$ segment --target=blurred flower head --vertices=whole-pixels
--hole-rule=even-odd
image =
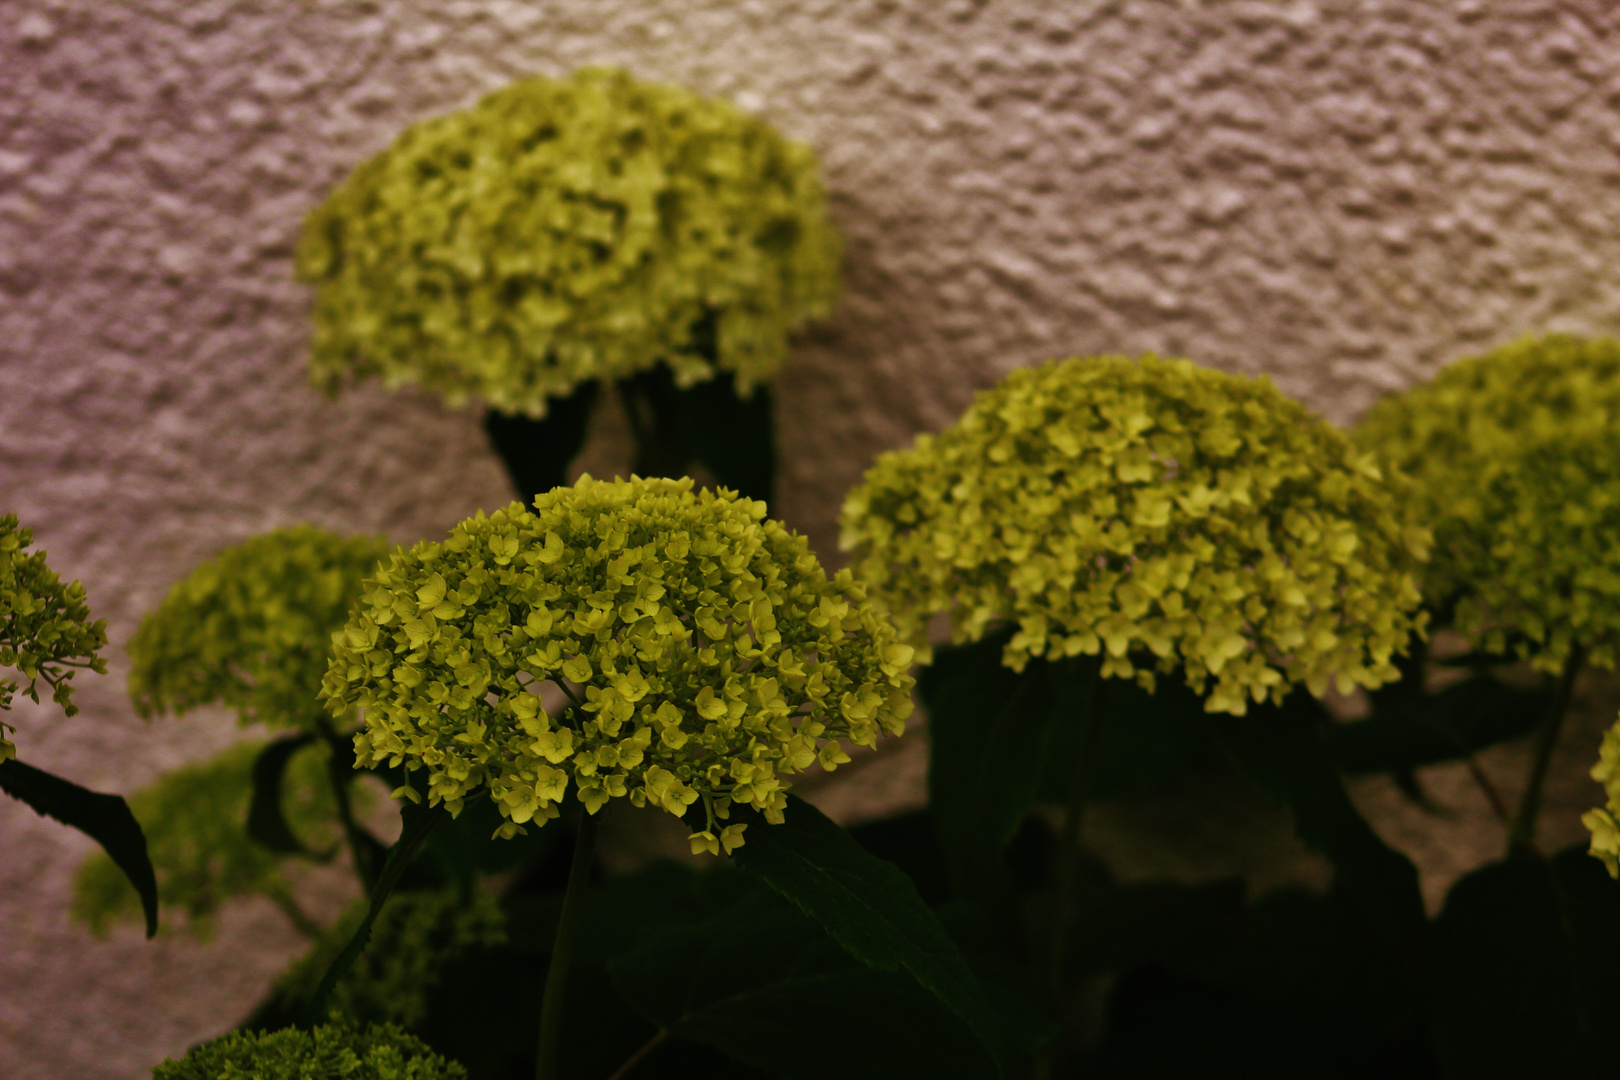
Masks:
[[[619,378],[665,362],[683,386],[710,378],[718,368],[734,373],[741,393],[771,376],[784,358],[789,332],[828,313],[838,290],[839,241],[828,222],[813,153],[735,106],[598,67],[562,79],[530,78],[494,92],[470,108],[415,124],[381,154],[357,168],[307,220],[297,256],[298,274],[317,288],[312,373],[316,383],[334,390],[350,377],[380,376],[387,384],[417,383],[456,404],[475,394],[503,411],[543,416],[546,399],[590,379]]]
[[[1490,652],[1512,649],[1541,670],[1558,671],[1577,648],[1595,665],[1613,668],[1620,634],[1620,466],[1620,342],[1553,336],[1524,339],[1489,353],[1450,364],[1431,382],[1377,404],[1353,434],[1359,443],[1416,481],[1408,507],[1410,519],[1433,528],[1436,549],[1423,574],[1425,595],[1441,610],[1454,609],[1454,626]]]
[[[1400,491],[1338,432],[1262,380],[1222,374],[1180,359],[1102,357],[1056,361],[1015,372],[979,396],[959,421],[940,435],[920,435],[911,449],[882,454],[844,504],[842,542],[858,553],[859,573],[893,612],[904,636],[923,649],[929,616],[949,611],[954,641],[978,640],[994,625],[1015,623],[1003,662],[1020,671],[1030,658],[1101,654],[1104,675],[1136,678],[1151,688],[1156,674],[1180,670],[1212,711],[1242,714],[1251,701],[1278,700],[1298,681],[1320,694],[1335,676],[1341,687],[1377,686],[1398,676],[1390,658],[1421,625],[1414,572],[1427,544],[1423,530],[1402,528],[1393,510]]]
[[[130,692],[140,715],[179,714],[201,705],[220,704],[237,711],[243,724],[259,722],[274,728],[313,727],[327,715],[317,698],[328,663],[332,631],[342,626],[361,591],[363,580],[390,548],[382,538],[340,536],[309,526],[295,526],[253,537],[222,552],[173,586],[161,604],[143,619],[129,646],[131,661]]]

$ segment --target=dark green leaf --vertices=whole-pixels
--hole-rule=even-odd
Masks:
[[[773,895],[757,892],[744,896],[698,923],[668,927],[610,965],[615,987],[630,1007],[674,1036],[716,1046],[735,1059],[793,1080],[823,1080],[827,1077],[886,1080],[896,1077],[979,1078],[997,1076],[996,1064],[949,1010],[907,976],[861,967],[831,941],[819,926]]]
[[[1256,784],[1292,809],[1299,837],[1335,864],[1335,886],[1366,917],[1384,941],[1415,965],[1420,965],[1426,924],[1416,871],[1408,858],[1386,846],[1353,805],[1339,775],[1328,758],[1318,728],[1326,722],[1320,706],[1302,691],[1297,691],[1281,706],[1253,706],[1247,716],[1210,715],[1207,726]]]
[[[1156,690],[1151,694],[1130,680],[1107,679],[1102,687],[1102,720],[1096,743],[1096,759],[1090,782],[1090,800],[1116,799],[1148,785],[1165,781],[1202,768],[1221,758],[1221,751],[1208,732],[1203,700],[1177,676],[1160,676]],[[1068,802],[1080,737],[1084,667],[1072,665],[1058,668],[1058,691],[1065,703],[1058,706],[1058,726],[1050,738],[1048,762],[1038,798],[1061,805]]]
[[[11,758],[0,763],[0,790],[30,806],[37,812],[79,830],[95,840],[122,871],[139,894],[144,914],[147,939],[155,935],[158,923],[158,900],[155,873],[148,856],[146,837],[122,796],[94,792]]]
[[[372,926],[398,881],[422,847],[431,831],[448,813],[442,803],[431,808],[405,801],[401,810],[403,829],[399,838],[389,850],[381,872],[372,890],[367,914],[348,944],[334,961],[309,1001],[305,1014],[306,1027],[324,1020],[325,1001],[333,988],[354,963],[369,941]]]
[[[1155,961],[1163,962],[1205,945],[1235,936],[1245,917],[1245,888],[1240,878],[1188,885],[1166,882],[1146,882],[1117,887],[1104,884],[1079,890],[1065,967],[1070,983],[1112,970],[1128,968]]]
[[[1005,632],[967,646],[939,649],[934,662],[921,673],[918,690],[930,716],[929,806],[957,895],[981,904],[1000,920],[1015,951],[1018,933],[1015,891],[1001,852],[1022,821],[1034,796],[1056,715],[1045,662],[1035,661],[1019,676],[1000,664]]]
[[[1327,751],[1337,767],[1350,774],[1408,770],[1463,757],[1531,730],[1546,712],[1548,695],[1544,687],[1531,690],[1508,686],[1485,674],[1454,683],[1433,694],[1405,695],[1394,701],[1379,701],[1376,712],[1367,719],[1331,726],[1326,737]]]
[[[1615,1025],[1620,1008],[1620,886],[1582,849],[1575,847],[1550,859],[1522,858],[1491,864],[1463,878],[1453,887],[1435,927],[1438,986],[1436,1037],[1447,1077],[1556,1077],[1565,1080],[1614,1076]]]
[[[772,398],[767,386],[756,387],[748,399],[737,396],[733,374],[722,371],[709,381],[680,392],[680,423],[689,454],[707,468],[721,486],[737,489],[744,497],[771,501],[776,463]]]
[[[772,825],[756,820],[749,829],[745,846],[737,850],[736,863],[774,889],[823,926],[835,941],[862,963],[881,971],[904,970],[959,1016],[999,1060],[1005,1052],[1006,1037],[982,986],[936,916],[923,904],[911,880],[896,867],[866,852],[857,842],[814,807],[790,795],[785,824]]]
[[[599,391],[598,382],[581,383],[570,395],[549,398],[547,416],[542,420],[490,410],[486,413],[484,425],[492,446],[501,458],[521,500],[528,504],[535,496],[567,483],[567,466],[579,452],[586,436],[591,410]]]
[[[309,850],[293,833],[284,816],[282,801],[282,789],[288,763],[292,756],[316,739],[314,733],[302,733],[281,738],[266,745],[254,761],[252,773],[252,795],[247,816],[247,833],[251,838],[273,851],[286,854],[310,854]]]

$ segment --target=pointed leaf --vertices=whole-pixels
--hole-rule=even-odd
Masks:
[[[632,1009],[677,1038],[712,1044],[737,1060],[793,1080],[819,1080],[831,1076],[856,1080],[890,1080],[894,1077],[987,1078],[997,1075],[996,1063],[940,1002],[908,976],[865,968],[832,942],[820,927],[773,894],[761,889],[699,922],[666,927],[609,965],[616,990]],[[821,1033],[811,1048],[805,1045],[806,1030]]]
[[[1549,694],[1545,688],[1525,689],[1509,686],[1483,674],[1454,683],[1433,694],[1406,695],[1391,701],[1373,697],[1378,709],[1370,718],[1332,726],[1326,736],[1327,750],[1337,767],[1350,774],[1409,770],[1463,757],[1531,730],[1545,713]]]
[[[155,935],[158,923],[158,900],[155,874],[148,855],[146,837],[122,796],[94,792],[14,759],[0,762],[0,790],[25,803],[42,815],[51,817],[86,834],[96,841],[123,872],[139,895],[144,913],[147,939]]]
[[[253,789],[247,817],[247,833],[251,838],[273,851],[286,854],[311,854],[310,850],[295,836],[286,820],[283,809],[283,785],[288,763],[295,754],[313,741],[316,736],[311,732],[281,738],[265,746],[254,762],[252,774]]]
[[[567,396],[549,398],[547,416],[539,420],[520,415],[508,414],[491,409],[486,413],[484,425],[492,446],[500,457],[521,500],[527,505],[535,496],[567,483],[567,467],[583,446],[593,405],[600,387],[595,381],[582,384]]]
[[[1344,893],[1385,941],[1412,964],[1415,979],[1419,975],[1427,925],[1416,871],[1409,859],[1388,847],[1355,808],[1326,752],[1318,728],[1327,722],[1320,705],[1302,691],[1297,691],[1280,706],[1251,707],[1248,716],[1208,716],[1209,729],[1256,784],[1292,809],[1299,838],[1328,858],[1336,868],[1335,887]]]
[[[937,917],[923,903],[910,879],[899,869],[865,851],[851,836],[812,806],[790,795],[784,824],[774,826],[756,819],[747,832],[747,842],[734,856],[738,866],[766,883],[823,926],[835,941],[862,963],[883,972],[903,969],[961,1019],[999,1061],[1006,1052],[1007,1038],[982,985]]]
[[[712,379],[680,392],[680,424],[689,454],[705,466],[720,485],[738,490],[743,496],[771,502],[776,461],[772,397],[768,387],[758,386],[747,400],[737,395],[733,374],[721,371]]]

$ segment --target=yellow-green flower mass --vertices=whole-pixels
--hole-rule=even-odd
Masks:
[[[1262,380],[1224,374],[1181,360],[1108,356],[1057,361],[1016,371],[977,399],[952,428],[880,456],[844,505],[842,543],[859,553],[858,572],[894,614],[904,637],[925,649],[929,616],[949,611],[955,641],[977,640],[995,625],[1017,624],[1003,662],[1021,671],[1029,659],[1101,654],[1103,674],[1153,684],[1155,674],[1181,670],[1212,712],[1244,713],[1250,701],[1278,700],[1298,681],[1320,694],[1335,676],[1341,687],[1376,686],[1397,677],[1391,658],[1420,626],[1415,570],[1428,538],[1418,529],[1403,529],[1392,510],[1398,491],[1338,432]]]
[[[1433,529],[1436,550],[1422,577],[1425,595],[1439,610],[1454,607],[1454,627],[1489,651],[1512,649],[1543,671],[1558,671],[1576,647],[1595,665],[1612,669],[1620,636],[1620,446],[1620,341],[1551,336],[1523,339],[1483,355],[1452,362],[1429,383],[1375,405],[1353,434],[1359,443],[1415,480],[1410,516]]]
[[[474,394],[503,411],[543,416],[546,398],[587,380],[622,377],[665,362],[682,385],[708,379],[717,367],[735,374],[741,393],[771,376],[785,357],[789,332],[829,311],[837,293],[841,243],[828,222],[813,152],[731,105],[606,69],[588,68],[561,80],[533,77],[492,93],[470,108],[418,123],[351,175],[308,217],[297,253],[297,272],[317,289],[312,374],[317,384],[334,391],[350,378],[378,376],[389,385],[417,383],[455,404]]]
[[[158,607],[143,619],[129,646],[132,668],[128,684],[138,712],[147,718],[160,713],[179,714],[205,704],[220,704],[237,711],[243,724],[260,722],[275,728],[314,727],[327,716],[317,698],[329,660],[331,634],[343,625],[366,577],[391,548],[382,538],[340,536],[303,524],[259,535],[225,550],[176,584]]]
[[[52,699],[71,717],[79,711],[71,699],[73,669],[88,669],[100,674],[107,670],[98,651],[106,645],[105,620],[90,621],[83,587],[77,580],[65,585],[47,565],[45,551],[27,551],[32,543],[32,530],[22,527],[14,514],[0,515],[0,668],[12,668],[28,681],[22,692],[38,704],[37,684],[41,679],[52,689]],[[14,678],[0,678],[0,710],[10,710],[19,684]],[[0,763],[16,757],[15,745],[5,737],[15,728],[0,721]]]
[[[130,807],[143,829],[163,911],[183,911],[191,934],[205,940],[212,934],[215,916],[223,904],[237,897],[265,895],[301,922],[283,866],[286,858],[254,841],[245,830],[253,788],[252,769],[265,744],[255,741],[236,745],[213,758],[178,768],[129,798]],[[327,779],[329,747],[317,740],[291,757],[283,783],[283,808],[290,830],[310,851],[335,853],[342,836],[336,807]],[[143,914],[139,898],[123,872],[99,849],[86,858],[75,877],[71,916],[102,937],[118,922],[138,922]],[[361,807],[366,806],[367,789],[356,784],[353,795]]]
[[[1605,787],[1606,806],[1588,811],[1581,819],[1591,833],[1590,853],[1602,861],[1612,877],[1620,878],[1620,722],[1616,722],[1605,735],[1601,745],[1599,761],[1591,770],[1590,776]]]
[[[742,842],[743,824],[716,825],[741,803],[781,821],[789,777],[818,762],[828,770],[849,759],[837,739],[872,746],[880,733],[899,734],[911,707],[910,649],[846,570],[829,579],[804,539],[767,517],[765,504],[722,489],[694,492],[690,478],[597,481],[586,475],[577,484],[460,524],[445,541],[398,551],[377,573],[354,616],[338,635],[323,694],[334,714],[363,708],[366,728],[354,738],[358,765],[387,763],[427,772],[427,798],[458,812],[465,798],[482,789],[504,815],[500,835],[515,836],[525,822],[551,819],[570,784],[591,814],[617,796],[680,816],[701,801],[706,825],[691,836],[693,851],[728,852]],[[566,691],[573,703],[552,715],[540,697],[547,681]]]
[[[375,1080],[467,1080],[467,1069],[434,1053],[428,1045],[393,1025],[372,1025],[361,1029],[337,1022],[306,1030],[291,1027],[276,1032],[237,1031],[192,1048],[183,1058],[166,1060],[151,1071],[153,1080]]]

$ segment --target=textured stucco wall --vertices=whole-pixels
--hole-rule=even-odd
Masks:
[[[83,681],[76,720],[19,709],[23,757],[94,786],[128,791],[239,736],[219,714],[142,725],[122,695],[124,641],[171,581],[226,543],[295,520],[413,540],[509,496],[472,415],[370,387],[330,403],[304,385],[307,296],[290,281],[289,253],[301,216],[337,178],[415,119],[459,106],[518,76],[604,62],[737,100],[818,149],[848,248],[848,294],[833,320],[802,343],[779,385],[785,466],[779,512],[830,553],[836,504],[874,452],[952,419],[976,389],[1016,365],[1087,351],[1171,351],[1231,370],[1262,372],[1336,421],[1454,357],[1529,331],[1613,332],[1620,327],[1620,118],[1620,13],[1597,0],[1230,2],[931,0],[458,0],[417,4],[346,0],[3,0],[0,12],[0,506],[20,513],[61,570],[83,579],[113,638],[111,676]],[[235,908],[208,949],[180,939],[91,941],[64,920],[64,896],[84,841],[0,799],[0,1074],[11,1080],[127,1077],[238,1018],[297,944],[268,905]]]

